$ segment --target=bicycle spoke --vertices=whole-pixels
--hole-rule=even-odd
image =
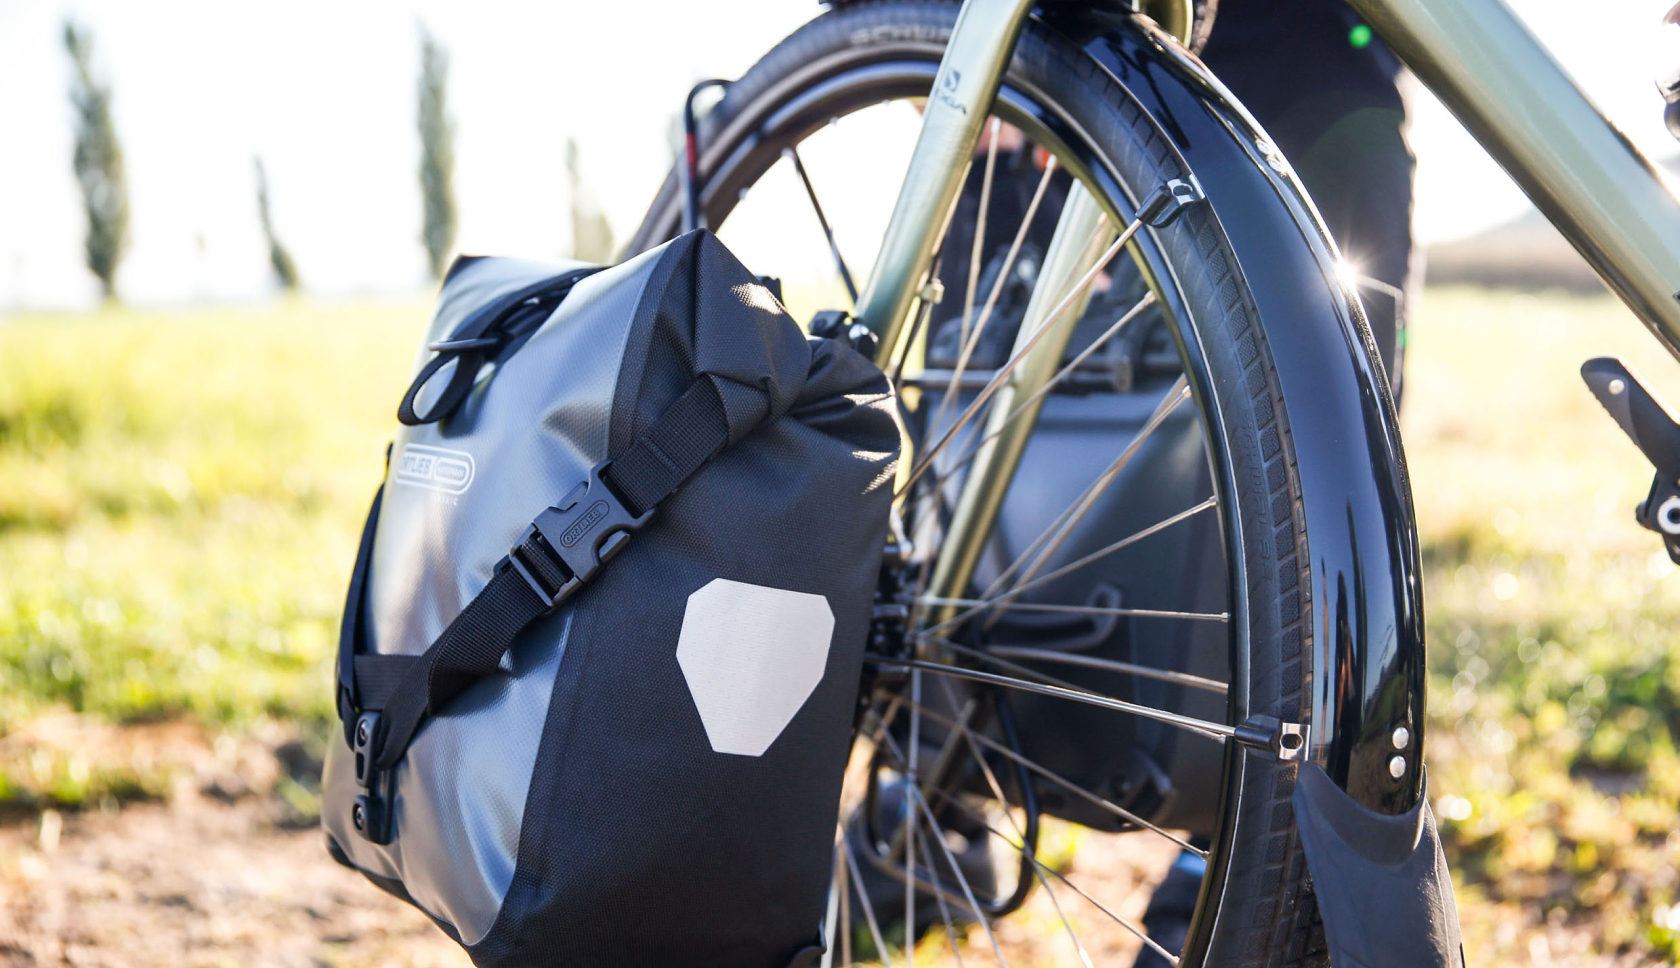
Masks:
[[[932,837],[938,844],[954,874],[969,906],[985,933],[1001,968],[1008,968],[1008,963],[1004,956],[988,919],[980,907],[968,880],[950,847],[946,842],[944,829],[939,825],[920,789],[918,778],[912,772],[905,786],[908,795],[926,819]],[[915,826],[915,811],[909,811],[905,821],[911,828]],[[907,939],[913,932],[913,922],[907,922]],[[896,744],[888,737],[889,746],[896,750]]]
[[[1018,586],[1031,579],[1035,573],[1065,541],[1145,443],[1173,411],[1190,396],[1186,380],[1181,376],[1159,403],[1139,431],[1116,458],[1044,532],[985,588],[979,596],[983,599],[990,598],[1006,587]],[[1017,571],[1028,566],[1029,572],[1020,579],[1008,584]]]
[[[996,656],[1070,665],[1145,677],[1178,684],[1222,695],[1228,694],[1228,684],[1187,673],[1160,669],[1092,656],[1019,646],[990,646],[987,653]]]
[[[1086,690],[1030,681],[946,664],[915,659],[894,658],[865,652],[866,660],[881,665],[901,666],[911,670],[922,670],[1055,698],[1060,698],[1127,713],[1171,725],[1218,740],[1234,739],[1237,729],[1229,725],[1113,698]]]
[[[923,633],[920,638],[931,641],[954,652],[1037,680],[1050,685],[1090,692],[1073,684],[1007,660],[1015,658],[1068,664],[1167,681],[1224,695],[1229,692],[1225,683],[1186,673],[1072,653],[1018,646],[988,645],[984,650],[971,648],[944,638]]]
[[[1142,930],[1132,924],[1126,919],[1110,909],[1065,876],[1028,855],[1036,870],[1040,869],[1052,876],[1073,890],[1103,913],[1134,935],[1168,961],[1170,965],[1176,966],[1180,964],[1180,959],[1151,938]]]
[[[783,149],[783,156],[790,161],[803,186],[818,221],[825,236],[839,274],[855,307],[858,297],[858,292],[835,239],[833,232],[818,198],[811,180],[795,147],[790,146]]]
[[[941,890],[932,891],[946,931],[947,940],[957,968],[965,968],[958,942],[958,936],[945,897],[945,892]],[[924,866],[930,873],[930,881],[936,869],[932,855],[926,845],[926,838],[919,844]]]
[[[1038,209],[1058,166],[1057,159],[1052,155],[1047,164],[1009,248],[977,321],[967,335],[950,376],[950,385],[930,426],[937,426],[943,419],[955,397],[956,388],[961,381],[968,362],[977,347],[980,336],[991,315],[1003,288],[1009,277],[1020,249],[1025,240]]]
[[[1019,842],[1012,840],[970,805],[954,798],[947,798],[946,802],[969,816],[991,833],[1023,855],[1029,862],[1046,891],[1086,964],[1090,964],[1089,959],[1044,877],[1048,874],[1067,886],[1106,915],[1176,966],[1181,960],[1151,938],[1147,933],[1103,904],[1064,875],[1038,860],[1035,853],[1026,847],[1025,840],[1011,816],[1010,823],[1018,830]],[[1003,748],[991,740],[975,734],[962,724],[951,723],[953,729],[960,730],[973,749],[979,743],[995,749],[1074,792],[1091,797],[1095,796]],[[1001,786],[976,748],[975,755],[996,797],[1002,798]],[[1142,825],[1181,845],[1186,849],[1206,857],[1208,852],[1199,851],[1158,827],[1140,821]],[[936,720],[942,719],[930,710],[928,716]],[[925,799],[919,799],[924,811],[928,810]],[[1111,809],[1122,810],[1110,804]]]
[[[1041,871],[1034,852],[1026,846],[1026,835],[1009,810],[1009,802],[1001,786],[975,741],[972,732],[965,723],[960,723],[957,728],[967,744],[993,795],[1016,834],[1019,844],[1010,844],[1032,861],[1035,876],[1043,888],[1085,968],[1094,968],[1089,956],[1065,914],[1058,898]],[[947,680],[939,680],[951,704],[956,702],[955,692]],[[991,832],[998,833],[982,816],[978,820]],[[967,807],[953,799],[963,810]],[[1006,837],[1004,843],[1011,843]]]
[[[1187,841],[1163,829],[1140,816],[1075,783],[989,738],[971,731],[971,735],[975,741],[1033,772],[1059,787],[1120,818],[1157,834],[1204,859],[1210,856],[1210,852],[1195,847]],[[930,720],[948,728],[955,728],[955,722],[932,709],[924,709],[924,715]]]
[[[1142,311],[1156,301],[1155,293],[1149,292],[1116,322],[1023,402],[1014,408],[998,426],[978,441],[962,456],[936,477],[935,486],[939,486],[957,470],[967,465],[979,452],[984,445],[1002,434],[1014,421],[1076,371],[1081,364],[1116,335]]]
[[[991,824],[987,819],[970,806],[959,801],[951,801],[952,805],[983,826],[990,833],[1025,856],[1031,864],[1049,896],[1054,900],[1055,896],[1044,879],[1045,874],[1055,878],[1161,955],[1176,967],[1181,960],[1148,936],[1146,932],[1109,908],[1064,875],[1038,860],[1035,854],[1026,848],[1024,842],[1017,842]],[[990,773],[982,758],[982,768]],[[1057,903],[1058,914],[1062,910]],[[1076,935],[1073,940],[1078,944]]]
[[[862,905],[866,921],[883,968],[892,968],[883,936],[849,840],[842,828],[841,841],[850,878],[857,886],[857,893]]]
[[[998,606],[997,610],[1005,612],[1017,611],[1062,613],[1092,615],[1108,615],[1153,618],[1167,618],[1221,622],[1229,622],[1229,612],[1210,613],[1138,608],[1028,603],[1017,602]],[[923,596],[918,600],[924,605],[988,606],[988,601],[984,599],[956,598],[944,598],[936,596]]]
[[[993,655],[990,652],[972,648],[953,641],[935,636],[923,635],[921,639],[932,641],[944,648],[956,653],[1043,684],[1076,691],[1100,695],[1070,682]]]
[[[932,633],[959,623],[976,614],[1008,602],[1022,594],[1052,581],[1197,514],[1217,506],[1217,500],[1210,497],[1202,502],[1115,542],[1088,555],[1031,581],[1016,585],[1008,591],[993,598],[982,599],[983,604],[974,606],[926,630]]]
[[[1102,271],[1125,246],[1144,224],[1135,218],[1058,301],[1026,341],[1020,343],[1012,356],[996,373],[972,403],[967,406],[949,428],[944,431],[939,439],[919,461],[900,492],[911,486],[930,465],[932,460],[985,405],[1043,337],[1053,330],[1052,324],[1091,286]]]
[[[1008,962],[1003,953],[988,919],[980,909],[972,889],[955,856],[945,839],[945,833],[919,789],[912,784],[913,799],[919,807],[944,855],[952,869],[962,890],[986,935],[1001,968],[1008,968]]]
[[[966,343],[973,310],[980,269],[980,262],[983,254],[986,223],[995,167],[997,148],[1002,121],[994,117],[992,121],[970,256],[969,271],[966,284],[963,311],[959,326],[959,346]]]

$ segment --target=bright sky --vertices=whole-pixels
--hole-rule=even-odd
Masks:
[[[0,0],[0,271],[0,309],[90,307],[98,292],[81,256],[83,222],[71,169],[70,69],[59,37],[66,14],[92,28],[100,68],[113,84],[117,126],[125,146],[132,203],[131,246],[118,280],[123,298],[139,305],[261,298],[273,290],[254,203],[253,154],[268,164],[275,221],[310,292],[327,296],[418,291],[426,285],[416,175],[418,149],[413,120],[418,24],[423,22],[453,53],[450,96],[458,127],[456,181],[462,250],[557,258],[568,252],[569,222],[563,147],[569,136],[580,143],[585,178],[598,194],[620,240],[633,230],[669,165],[668,127],[688,86],[700,76],[738,77],[763,51],[822,8],[809,0],[648,1],[636,3],[374,0],[358,3],[299,0],[277,5],[185,0]],[[1663,158],[1680,150],[1664,128],[1653,78],[1680,64],[1680,29],[1659,25],[1669,0],[1515,0],[1514,5],[1607,113],[1650,155]],[[1509,219],[1526,207],[1520,193],[1432,98],[1424,96],[1413,127],[1420,163],[1417,220],[1426,241],[1460,236]],[[847,146],[834,145],[831,157],[807,157],[813,172],[841,178]]]

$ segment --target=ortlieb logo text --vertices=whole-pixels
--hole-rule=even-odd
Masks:
[[[415,444],[404,445],[396,463],[395,476],[396,482],[425,488],[450,494],[460,494],[466,491],[475,477],[475,463],[471,454],[461,451]]]
[[[560,539],[562,546],[570,548],[589,533],[591,529],[603,519],[608,513],[609,508],[605,501],[596,501],[581,517],[565,530]]]

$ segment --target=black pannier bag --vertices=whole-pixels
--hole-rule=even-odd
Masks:
[[[873,363],[839,341],[806,338],[769,291],[704,230],[603,270],[487,258],[459,260],[447,276],[358,555],[341,635],[337,698],[345,736],[331,745],[323,785],[323,824],[333,856],[426,912],[482,965],[787,967],[820,947],[842,783],[900,444],[890,386]]]

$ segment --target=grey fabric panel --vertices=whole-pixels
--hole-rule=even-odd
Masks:
[[[473,392],[455,414],[438,424],[402,428],[394,443],[370,570],[367,639],[371,650],[388,654],[421,654],[489,580],[494,567],[537,513],[557,500],[608,454],[608,425],[630,323],[660,249],[580,281],[547,321],[510,357],[482,368]],[[393,844],[374,846],[350,829],[349,808],[356,793],[349,749],[333,743],[324,784],[324,827],[356,865],[374,875],[401,880],[414,900],[471,944],[490,930],[513,876],[530,779],[566,637],[570,608],[529,627],[503,663],[509,674],[477,683],[424,725],[397,771]],[[498,296],[572,267],[487,258],[461,268],[445,286],[427,340],[443,339],[472,311]],[[429,476],[413,469],[441,456],[461,473]],[[531,427],[530,414],[543,413],[540,427]],[[404,840],[409,827],[426,835]],[[416,369],[432,355],[422,350]]]
[[[358,867],[376,876],[402,881],[410,898],[435,917],[452,925],[464,943],[474,943],[491,928],[513,876],[523,813],[536,747],[569,633],[571,610],[567,608],[536,626],[526,645],[510,652],[510,674],[479,681],[453,700],[448,711],[420,730],[396,772],[396,795],[391,807],[397,836],[383,848],[360,837],[350,828],[348,807],[359,793],[347,744],[331,743],[323,780],[323,803],[339,808],[322,811],[327,832]],[[487,729],[509,730],[487,747]],[[402,830],[425,831],[425,837],[403,838]]]

